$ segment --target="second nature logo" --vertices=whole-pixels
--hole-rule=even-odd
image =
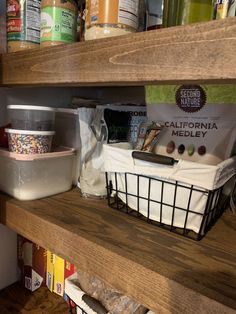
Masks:
[[[175,97],[176,97],[176,103],[180,109],[186,112],[191,113],[196,112],[202,109],[206,102],[206,94],[204,90],[201,86],[197,85],[182,85],[177,89]]]

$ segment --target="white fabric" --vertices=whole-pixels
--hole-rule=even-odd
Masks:
[[[235,156],[224,161],[219,164],[214,166],[187,161],[183,160],[179,160],[174,166],[169,166],[138,160],[134,160],[132,157],[133,150],[129,149],[128,144],[122,146],[120,144],[105,144],[103,147],[104,158],[105,164],[103,169],[107,172],[113,172],[122,173],[127,172],[146,175],[149,176],[156,176],[165,179],[179,181],[210,190],[213,190],[222,186],[236,173],[236,156]]]
[[[116,145],[118,144],[108,145],[103,146],[104,159],[105,161],[104,170],[108,172],[113,185],[113,190],[117,187],[118,197],[132,209],[137,210],[143,215],[155,221],[161,222],[168,225],[172,225],[176,227],[189,229],[199,233],[202,221],[202,216],[205,212],[208,196],[208,191],[213,190],[222,186],[235,174],[236,158],[231,158],[223,162],[216,166],[212,166],[180,160],[175,166],[169,166],[157,164],[140,160],[134,160],[128,144]],[[214,208],[218,201],[216,194],[215,194],[210,210]],[[139,183],[136,174],[144,175],[144,177],[139,177]],[[190,189],[193,184],[194,188],[190,197]],[[178,185],[174,184],[178,180]],[[115,177],[115,171],[117,174],[116,179]],[[165,182],[162,186],[163,181]],[[188,209],[188,214],[186,215]]]

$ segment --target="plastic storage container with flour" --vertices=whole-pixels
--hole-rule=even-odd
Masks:
[[[12,153],[4,150],[0,150],[0,190],[20,200],[33,200],[64,192],[71,188],[73,179],[75,163],[75,150],[62,148],[55,152],[40,154],[33,154],[27,155]]]
[[[128,144],[122,144],[104,145],[104,151],[105,169],[107,176],[108,204],[112,207],[135,215],[159,226],[198,240],[202,238],[221,215],[225,208],[225,201],[235,192],[236,156],[228,159],[214,166],[208,165],[182,160],[173,163],[173,165],[165,165],[133,158],[133,151]]]

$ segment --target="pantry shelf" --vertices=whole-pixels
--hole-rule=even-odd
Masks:
[[[78,188],[52,197],[34,201],[19,201],[2,194],[0,196],[1,222],[20,234],[42,246],[71,261],[83,270],[98,276],[114,287],[122,291],[158,313],[162,312],[177,313],[204,313],[208,312],[217,313],[233,313],[236,309],[236,247],[234,241],[236,233],[236,216],[226,213],[209,232],[205,238],[199,242],[181,237],[109,208],[104,200],[92,200],[81,198]]]
[[[23,85],[28,86],[50,85],[97,86],[158,84],[191,82],[212,83],[228,83],[236,82],[236,17],[217,21],[207,22],[140,33],[124,36],[45,48],[2,55],[2,85],[9,86]]]

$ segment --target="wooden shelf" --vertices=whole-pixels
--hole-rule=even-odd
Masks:
[[[47,314],[51,313],[64,314],[69,314],[69,308],[63,298],[55,294],[50,292],[47,287],[41,287],[33,293],[23,287],[25,286],[18,282],[0,291],[0,313],[5,314],[34,313],[43,313]]]
[[[134,85],[175,83],[190,82],[212,83],[221,82],[236,82],[236,17],[217,21],[207,22],[140,33],[124,36],[60,46],[2,55],[2,84],[7,86],[22,85],[28,86],[49,85],[64,85],[89,86]]]
[[[235,243],[236,227],[236,216],[225,214],[209,232],[205,238],[199,242],[194,241],[150,225],[127,215],[108,208],[105,201],[82,199],[78,190],[74,190],[41,200],[22,202],[1,194],[1,221],[10,228],[40,245],[73,262],[83,270],[98,276],[114,287],[122,291],[158,313],[162,312],[177,313],[233,313],[236,309],[236,247]]]

